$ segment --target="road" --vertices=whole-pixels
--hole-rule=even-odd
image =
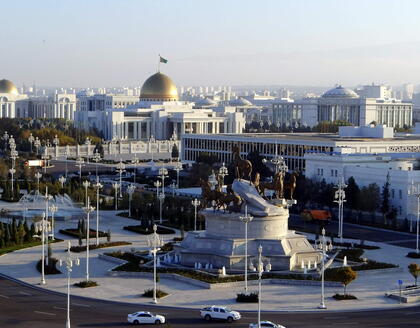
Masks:
[[[126,321],[126,314],[142,310],[147,310],[165,315],[168,319],[168,324],[163,325],[163,327],[225,327],[229,326],[238,327],[248,327],[249,323],[256,321],[257,316],[256,312],[242,312],[243,319],[230,325],[224,322],[213,322],[207,323],[200,318],[197,310],[189,309],[179,309],[163,307],[157,308],[151,305],[138,305],[126,304],[97,300],[92,300],[79,297],[72,297],[71,316],[71,327],[128,327],[129,325]],[[66,295],[57,294],[31,287],[0,277],[0,327],[39,328],[64,327],[66,319]],[[301,327],[321,328],[328,327],[393,327],[418,328],[420,320],[420,306],[390,310],[383,310],[360,312],[301,312],[297,313],[263,312],[262,319],[270,320],[284,325],[288,328]]]

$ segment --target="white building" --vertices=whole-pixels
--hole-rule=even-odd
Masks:
[[[95,128],[103,133],[103,137],[108,140],[116,139],[125,140],[146,140],[152,137],[162,140],[170,139],[174,135],[193,133],[241,133],[245,126],[245,115],[227,110],[215,110],[208,108],[194,108],[194,102],[179,101],[176,86],[168,76],[158,72],[147,79],[142,87],[139,101],[125,108],[108,108],[111,100],[104,99],[96,108],[92,103],[91,110],[81,110],[76,112],[75,125],[82,128]]]
[[[274,120],[279,120],[280,124],[295,123],[301,124],[305,123],[309,126],[313,126],[322,121],[345,121],[357,126],[369,124],[374,121],[380,124],[384,124],[391,127],[412,126],[412,104],[395,99],[381,98],[371,98],[361,97],[352,90],[339,86],[326,92],[319,98],[313,100],[294,103],[287,103],[273,104],[273,114]],[[372,86],[373,90],[367,91],[366,95],[381,95],[381,88],[378,90]],[[386,92],[382,90],[382,96]],[[316,109],[316,120],[314,116]]]
[[[19,94],[17,89],[11,81],[2,79],[4,80],[0,80],[0,118],[6,117],[9,118],[60,118],[70,120],[74,120],[74,113],[76,110],[76,98],[75,94],[57,93],[52,96],[41,96],[29,97],[24,94]]]

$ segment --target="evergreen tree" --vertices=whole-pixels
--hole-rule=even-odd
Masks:
[[[24,240],[25,235],[26,235],[23,223],[21,222],[20,222],[17,228],[16,235],[16,243],[18,244],[22,244]]]
[[[11,239],[10,228],[10,224],[6,224],[5,234],[4,241],[4,246],[6,246],[6,247],[11,245]]]
[[[360,189],[355,180],[353,177],[350,177],[347,182],[346,194],[347,204],[350,208],[357,210],[360,208],[358,200],[359,200],[360,193]]]
[[[24,222],[24,229],[25,233],[24,242],[29,242],[31,240],[32,236],[30,233],[30,230],[26,219]]]
[[[32,237],[36,235],[35,226],[33,222],[30,227],[29,238],[31,240],[34,238]]]
[[[5,232],[3,222],[0,222],[0,249],[4,247],[5,246],[4,244]]]
[[[381,209],[380,209],[383,216],[385,226],[387,223],[387,216],[390,210],[390,199],[389,201],[390,195],[389,188],[390,184],[389,181],[390,177],[389,176],[389,171],[387,175],[386,181],[382,189],[381,197],[382,199]]]
[[[171,157],[174,159],[179,158],[179,150],[176,144],[174,144],[172,148]]]
[[[16,219],[14,219],[12,220],[11,231],[11,241],[13,242],[17,242],[18,238],[17,237],[17,226]]]

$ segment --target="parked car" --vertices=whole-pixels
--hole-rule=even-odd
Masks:
[[[160,324],[165,323],[165,317],[161,315],[150,313],[152,312],[141,311],[130,314],[128,314],[127,319],[128,323],[139,324]]]
[[[236,311],[233,311],[225,307],[221,306],[216,306],[212,305],[214,306],[204,308],[200,310],[200,314],[202,318],[203,318],[207,321],[214,320],[225,320],[229,322],[229,323],[240,319],[241,317],[240,313]]]
[[[287,327],[277,324],[276,324],[270,321],[261,321],[261,328],[285,328]],[[249,328],[258,328],[258,323],[251,323],[249,326]]]

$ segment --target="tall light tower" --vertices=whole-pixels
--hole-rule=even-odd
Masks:
[[[136,179],[137,167],[138,163],[139,165],[139,160],[137,158],[135,153],[135,157],[131,162],[131,164],[134,165],[133,176],[134,174],[133,181],[135,183],[136,183]]]
[[[99,209],[100,211],[99,205],[100,199],[99,195],[99,191],[103,186],[99,181],[99,179],[98,178],[96,184],[94,184],[94,186],[96,189],[97,193],[96,198],[97,202],[96,213],[96,245],[99,245]]]
[[[95,163],[96,173],[96,179],[98,182],[98,164],[101,160],[101,155],[97,149],[96,149],[93,156],[93,160],[96,164]]]
[[[262,255],[262,247],[263,246],[259,245],[258,250],[258,262],[257,266],[258,278],[258,327],[260,328],[261,326],[261,310],[262,290],[261,282],[264,269],[264,265]],[[268,272],[271,271],[271,265],[269,261],[266,265],[266,270],[264,271]]]
[[[178,162],[180,161],[176,162],[174,166],[174,170],[177,172],[177,181],[176,185],[177,187],[175,188],[179,189],[179,176],[180,170],[181,172],[183,168],[182,166],[182,162]]]
[[[153,297],[153,301],[156,305],[157,301],[156,292],[157,287],[156,274],[156,261],[157,253],[160,249],[161,245],[162,247],[164,243],[163,241],[160,237],[157,232],[157,226],[153,224],[153,234],[151,234],[148,238],[148,247],[150,248],[150,252],[153,254],[154,266],[154,282]]]
[[[121,187],[122,187],[122,178],[122,173],[125,172],[125,166],[121,158],[120,161],[117,165],[116,167],[116,171],[119,173],[119,181],[120,187]],[[122,188],[120,189],[120,197],[122,197]]]
[[[88,189],[90,186],[90,182],[87,180],[85,180],[85,182],[84,180],[82,184],[85,188],[85,198],[86,206],[90,205],[88,203]]]
[[[129,217],[131,217],[131,208],[132,196],[136,188],[134,185],[130,184],[127,189],[127,192],[129,196]]]
[[[159,175],[161,176],[162,186],[162,194],[164,194],[165,193],[164,188],[164,180],[167,176],[168,174],[168,170],[165,168],[163,167],[159,169]]]
[[[414,183],[412,181],[409,191],[409,196],[411,196],[417,198],[417,202],[416,231],[416,252],[418,255],[419,251],[419,229],[420,209],[420,184],[414,185]]]
[[[31,132],[29,138],[28,136],[28,141],[30,144],[30,153],[32,153],[32,145],[35,139],[32,133]]]
[[[87,151],[86,162],[89,163],[90,148],[91,144],[91,139],[90,141],[89,137],[86,137],[85,144],[87,148]]]
[[[340,238],[340,243],[343,243],[343,206],[345,201],[346,203],[345,197],[345,193],[344,189],[348,186],[344,183],[344,178],[341,178],[340,182],[335,186],[337,189],[334,196],[334,202],[338,203],[339,207],[339,225],[338,234]]]
[[[156,187],[156,195],[158,198],[159,194],[159,187],[162,185],[160,181],[158,180],[154,182],[154,186]]]
[[[84,159],[82,157],[78,157],[76,160],[76,166],[78,166],[79,170],[79,182],[81,182],[82,176],[82,168],[84,165]]]
[[[66,328],[71,328],[70,321],[70,278],[72,270],[73,265],[79,266],[80,262],[78,258],[73,258],[70,251],[71,247],[71,243],[72,242],[68,241],[67,249],[67,253],[64,262],[60,258],[59,262],[60,268],[64,265],[67,271],[67,313],[66,324]]]
[[[41,232],[41,241],[42,245],[41,262],[41,284],[44,285],[46,284],[45,277],[45,233],[49,234],[48,233],[48,223],[45,218],[46,218],[46,214],[47,213],[43,212],[41,221],[35,223],[35,231],[36,233]]]
[[[41,145],[41,142],[39,138],[37,136],[34,141],[34,146],[36,149],[36,153],[38,156],[39,152],[39,149]]]
[[[191,202],[194,207],[194,231],[198,230],[197,229],[197,207],[201,205],[200,201],[196,198]]]
[[[114,194],[115,200],[115,209],[117,212],[118,208],[118,190],[119,186],[118,182],[114,182],[112,185],[114,189],[115,195]]]
[[[44,175],[45,175],[47,171],[48,161],[49,160],[48,149],[46,146],[43,154],[41,157],[44,162]]]
[[[322,309],[326,309],[325,301],[324,284],[325,264],[326,252],[332,250],[332,243],[327,244],[327,242],[325,236],[325,228],[323,228],[322,231],[322,236],[318,244],[317,243],[317,248],[320,250],[322,258],[321,277],[321,302],[318,308]]]
[[[239,216],[239,218],[245,225],[245,257],[244,261],[245,273],[245,292],[247,295],[248,291],[248,283],[247,279],[248,269],[248,223],[249,223],[253,220],[252,216],[248,214],[247,207],[247,205],[245,205],[245,215],[243,216]]]
[[[87,200],[87,206],[83,208],[87,215],[87,222],[86,241],[86,280],[88,283],[89,279],[89,256],[90,236],[90,213],[94,211],[96,209],[95,208],[89,205],[89,197]]]
[[[160,208],[160,212],[159,223],[162,224],[163,222],[163,204],[165,197],[165,195],[162,191],[158,196]]]

